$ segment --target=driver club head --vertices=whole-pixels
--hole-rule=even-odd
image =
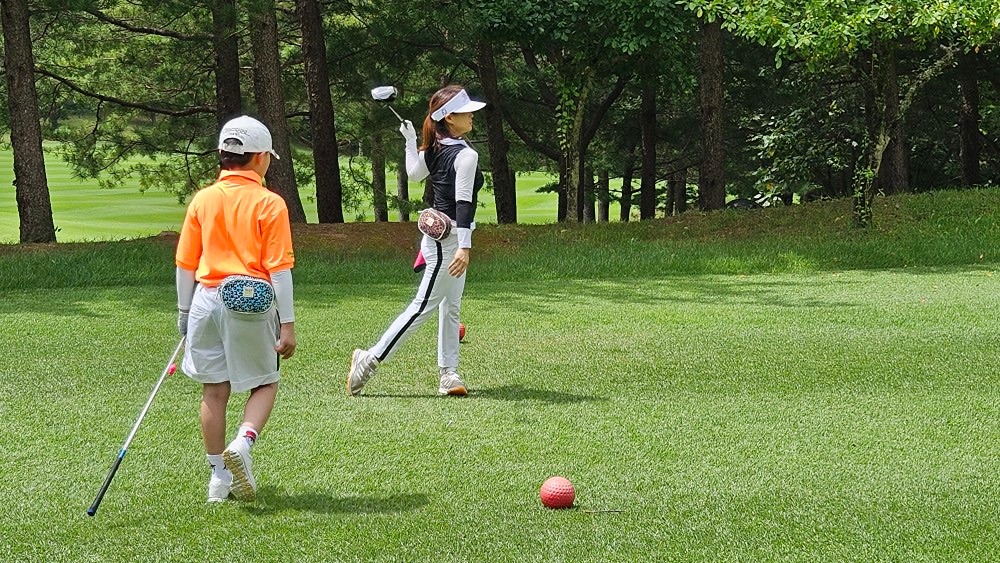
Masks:
[[[371,89],[371,95],[373,100],[383,102],[391,102],[395,100],[399,93],[397,89],[393,86],[379,86]]]
[[[399,93],[397,89],[393,86],[379,86],[371,89],[371,95],[373,100],[384,103],[393,113],[401,123],[405,121],[392,107],[389,103],[395,100]]]

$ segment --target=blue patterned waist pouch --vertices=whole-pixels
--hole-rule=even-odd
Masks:
[[[270,283],[263,279],[242,275],[233,275],[225,278],[219,287],[219,294],[225,307],[231,311],[244,314],[260,314],[267,313],[273,306],[275,299],[274,290]]]

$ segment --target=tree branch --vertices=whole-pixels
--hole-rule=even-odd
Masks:
[[[984,146],[991,150],[992,153],[1000,157],[1000,145],[993,139],[979,131],[980,137],[984,144]]]
[[[527,145],[538,152],[554,161],[558,162],[560,158],[560,154],[558,150],[542,143],[538,141],[530,135],[528,131],[522,127],[512,119],[504,105],[501,109],[505,120],[517,136]]]
[[[164,29],[135,26],[123,20],[111,17],[96,9],[86,9],[85,11],[99,20],[132,32],[144,34],[168,37],[186,41],[201,41],[206,40],[211,41],[214,37],[209,34],[186,34],[170,30]]]
[[[902,101],[900,102],[899,111],[900,118],[905,115],[912,104],[919,90],[929,81],[943,72],[945,68],[954,64],[959,47],[953,45],[951,46],[941,46],[944,51],[944,55],[928,68],[918,74],[910,84]]]
[[[539,92],[542,99],[552,108],[559,106],[559,101],[557,97],[548,86],[541,79],[541,72],[538,66],[536,54],[533,49],[526,44],[521,44],[522,57],[525,62],[538,78]]]
[[[581,141],[581,145],[585,147],[589,145],[599,128],[604,116],[613,104],[620,96],[631,79],[631,75],[624,74],[619,77],[617,82],[611,92],[605,98],[598,109],[591,114],[590,124],[583,133]]]
[[[41,68],[35,67],[35,73],[52,78],[60,82],[76,92],[88,97],[105,102],[112,103],[125,107],[142,110],[152,113],[177,117],[181,117],[200,114],[214,114],[214,108],[203,106],[191,107],[179,110],[173,110],[151,106],[146,104],[131,102],[110,96],[107,96],[88,91],[79,86],[72,81]]]
[[[478,75],[479,67],[477,63],[462,52],[450,45],[443,42],[433,43],[428,43],[406,40],[405,39],[398,42],[401,44],[429,51],[436,49],[454,56],[461,64]]]

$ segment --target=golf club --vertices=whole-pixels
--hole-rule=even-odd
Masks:
[[[393,113],[397,117],[401,123],[405,121],[390,104],[391,102],[395,100],[399,92],[394,86],[379,86],[371,89],[371,95],[373,100],[384,103]]]
[[[172,375],[176,369],[175,361],[185,341],[184,337],[182,337],[169,361],[163,371],[147,401],[118,454],[93,503],[87,511],[88,516],[95,516],[99,506],[126,453],[128,448],[136,433],[154,398],[165,378],[168,374]]]

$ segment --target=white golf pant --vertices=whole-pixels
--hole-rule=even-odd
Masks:
[[[459,359],[459,324],[461,303],[466,277],[465,273],[456,278],[447,272],[458,246],[457,234],[453,233],[441,241],[435,241],[426,236],[422,237],[421,248],[426,264],[416,295],[410,304],[392,323],[375,346],[369,350],[381,363],[390,359],[413,332],[437,311],[439,315],[438,340],[438,367],[458,368]]]

